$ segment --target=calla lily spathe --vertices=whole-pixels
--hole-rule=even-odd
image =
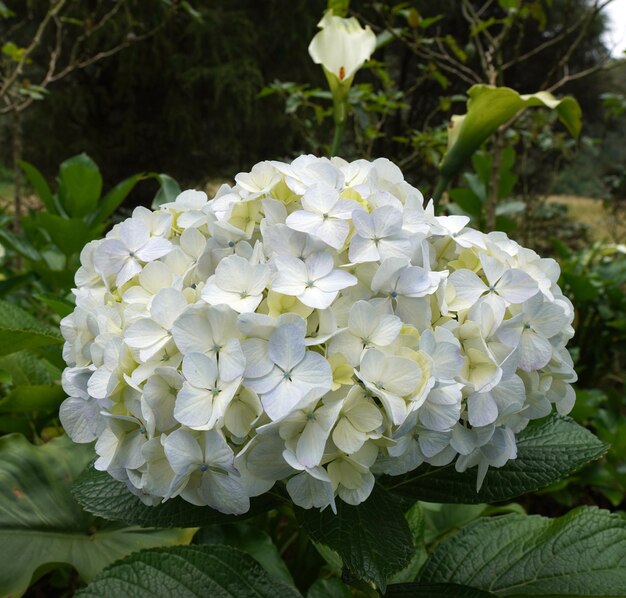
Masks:
[[[318,25],[322,29],[315,35],[308,48],[311,57],[316,64],[321,64],[326,72],[334,76],[340,83],[351,82],[352,78],[356,72],[373,53],[376,46],[376,37],[368,25],[364,29],[355,18],[343,18],[333,15],[332,10],[326,12]]]

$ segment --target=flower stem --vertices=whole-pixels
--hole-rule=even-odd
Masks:
[[[345,126],[345,119],[340,120],[335,120],[335,126],[333,139],[331,148],[330,153],[331,157],[336,156],[339,152],[341,145],[342,140]]]

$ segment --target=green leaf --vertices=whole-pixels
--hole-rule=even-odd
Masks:
[[[488,598],[494,594],[466,586],[462,586],[457,584],[439,583],[427,584],[407,583],[407,584],[390,585],[384,598],[431,598],[435,597],[448,598]]]
[[[367,582],[373,581],[384,592],[388,578],[408,565],[414,552],[410,530],[401,508],[387,491],[377,484],[369,498],[364,502],[356,506],[349,505],[340,500],[337,501],[337,516],[328,508],[322,511],[315,509],[296,509],[296,515],[313,541],[327,546],[339,554],[345,567],[357,578]]]
[[[482,518],[466,527],[457,534],[437,547],[420,572],[420,581],[458,583],[489,591],[499,596],[557,595],[562,596],[625,596],[626,583],[626,519],[619,515],[595,508],[581,507],[558,519],[513,514],[490,518]]]
[[[312,584],[307,593],[307,598],[352,598],[353,595],[348,586],[347,586],[337,578],[333,577],[334,578],[322,579],[318,579]]]
[[[52,214],[45,212],[39,212],[34,217],[36,222],[39,227],[47,232],[51,240],[60,250],[65,255],[78,254],[88,242],[99,236],[100,230],[90,228],[88,224],[81,218],[74,218],[68,219]]]
[[[107,598],[118,596],[126,598],[154,598],[191,597],[206,598],[296,598],[300,596],[296,590],[271,578],[253,558],[229,546],[184,546],[165,549],[145,550],[113,565],[102,573],[86,588],[75,595],[81,598],[96,597]]]
[[[70,217],[83,217],[96,209],[102,190],[102,178],[98,166],[87,154],[82,153],[63,162],[60,166],[58,184],[59,198],[62,206]]]
[[[517,436],[518,457],[500,468],[490,468],[479,492],[476,492],[476,470],[470,469],[463,473],[456,472],[453,465],[442,467],[423,466],[401,478],[388,478],[387,488],[394,492],[424,501],[472,504],[507,500],[537,490],[571,474],[588,462],[600,458],[609,448],[591,433],[568,417],[554,415],[530,425]]]
[[[436,541],[440,538],[460,529],[472,521],[483,515],[488,506],[485,504],[475,504],[469,505],[463,504],[431,503],[423,502],[422,507],[425,521],[424,530],[424,542],[429,545]]]
[[[38,320],[27,312],[15,305],[0,299],[0,355],[5,355],[26,349],[42,346],[62,343],[63,339],[59,332],[51,326]]]
[[[42,259],[42,257],[36,249],[25,239],[18,237],[8,230],[0,227],[0,242],[9,247],[21,255],[29,260],[36,262]]]
[[[471,189],[465,188],[456,188],[450,190],[449,194],[451,199],[467,214],[479,220],[482,212],[482,202]]]
[[[119,520],[143,526],[168,527],[195,527],[240,521],[258,514],[266,512],[280,505],[282,501],[277,496],[267,493],[251,500],[251,509],[245,514],[240,516],[226,515],[210,508],[196,506],[178,497],[157,506],[146,506],[136,496],[129,492],[124,484],[115,480],[106,472],[102,472],[89,467],[79,477],[72,488],[72,492],[77,501],[89,512],[106,519]]]
[[[181,192],[180,186],[176,180],[165,174],[152,173],[150,176],[158,181],[160,185],[160,188],[154,198],[151,206],[153,210],[159,208],[163,203],[173,202]]]
[[[518,215],[524,212],[526,208],[526,204],[522,201],[513,200],[500,203],[496,207],[496,215]]]
[[[416,502],[405,515],[408,522],[414,548],[410,561],[405,568],[393,575],[388,581],[395,584],[413,581],[427,558],[427,554],[424,541],[425,531],[425,514],[419,502]]]
[[[516,152],[512,146],[506,146],[502,151],[501,158],[499,178],[498,199],[505,199],[510,197],[518,179],[517,175],[512,170],[515,164],[516,158]]]
[[[88,216],[87,222],[91,225],[104,223],[109,216],[114,213],[139,181],[144,178],[144,174],[136,174],[126,179],[119,183],[106,194],[102,199],[97,209]]]
[[[47,385],[27,385],[17,386],[4,397],[0,401],[0,413],[25,413],[29,414],[33,412],[42,411],[48,412],[57,411],[61,403],[67,396],[59,384],[49,384]]]
[[[61,317],[65,317],[74,311],[75,307],[74,303],[64,298],[52,293],[44,293],[35,296],[35,298],[46,305],[55,313]]]
[[[276,546],[269,535],[262,530],[245,523],[214,525],[200,529],[194,537],[194,544],[207,545],[228,545],[248,554],[258,562],[272,578],[293,585],[294,583],[287,567],[281,557]]]
[[[58,212],[51,190],[41,172],[34,166],[25,161],[19,160],[18,163],[24,172],[28,180],[46,208],[51,214],[57,214]]]
[[[483,184],[485,189],[488,187],[491,176],[493,160],[490,154],[485,151],[476,151],[472,156],[472,164],[475,170]]]
[[[34,446],[18,433],[0,438],[0,544],[5,558],[0,559],[0,595],[22,595],[38,569],[58,563],[67,563],[74,567],[83,579],[89,579],[114,561],[142,548],[158,545],[171,545],[187,541],[190,534],[183,530],[151,530],[134,527],[123,527],[100,521],[82,511],[70,494],[71,482],[94,454],[90,446],[73,444],[67,437],[59,437],[42,446]]]
[[[6,356],[0,357],[0,370],[7,372],[10,376],[12,385],[45,384],[51,384],[53,380],[59,378],[61,374],[55,367],[28,351],[20,351]]]
[[[559,100],[549,93],[540,91],[534,94],[521,95],[513,89],[480,84],[472,86],[468,92],[469,96],[466,115],[452,117],[452,124],[448,137],[448,150],[444,157],[440,170],[440,180],[434,195],[438,199],[450,180],[459,172],[477,149],[501,126],[505,124],[520,111],[529,107],[540,106],[556,110],[562,123],[574,137],[578,136],[582,126],[582,114],[579,104],[574,98],[568,96]]]

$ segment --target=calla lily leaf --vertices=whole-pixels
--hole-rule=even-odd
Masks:
[[[579,135],[582,125],[582,112],[578,103],[572,96],[558,99],[548,92],[542,91],[532,94],[523,95],[510,88],[479,84],[470,88],[466,114],[453,116],[448,132],[448,150],[441,165],[440,179],[433,197],[438,199],[450,180],[456,175],[479,147],[501,126],[506,123],[520,111],[530,107],[545,107],[557,111],[560,120],[575,138]]]

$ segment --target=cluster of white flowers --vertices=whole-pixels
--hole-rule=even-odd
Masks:
[[[141,207],[103,239],[86,245],[76,277],[76,310],[62,321],[65,361],[63,386],[68,395],[60,410],[61,421],[74,442],[96,442],[96,469],[107,471],[150,505],[179,495],[189,502],[236,514],[248,511],[250,498],[268,491],[277,481],[283,481],[293,501],[304,508],[335,506],[336,497],[354,506],[369,497],[377,474],[401,475],[425,463],[439,466],[454,462],[458,472],[477,465],[479,486],[489,466],[498,468],[516,457],[516,433],[553,409],[566,414],[573,406],[575,374],[565,344],[572,335],[573,308],[557,285],[559,266],[497,232],[486,234],[468,228],[466,216],[434,216],[433,208],[388,159],[357,162],[302,156],[290,163],[264,162],[237,176],[235,186],[223,185],[211,201],[201,191],[186,191],[154,212]]]

